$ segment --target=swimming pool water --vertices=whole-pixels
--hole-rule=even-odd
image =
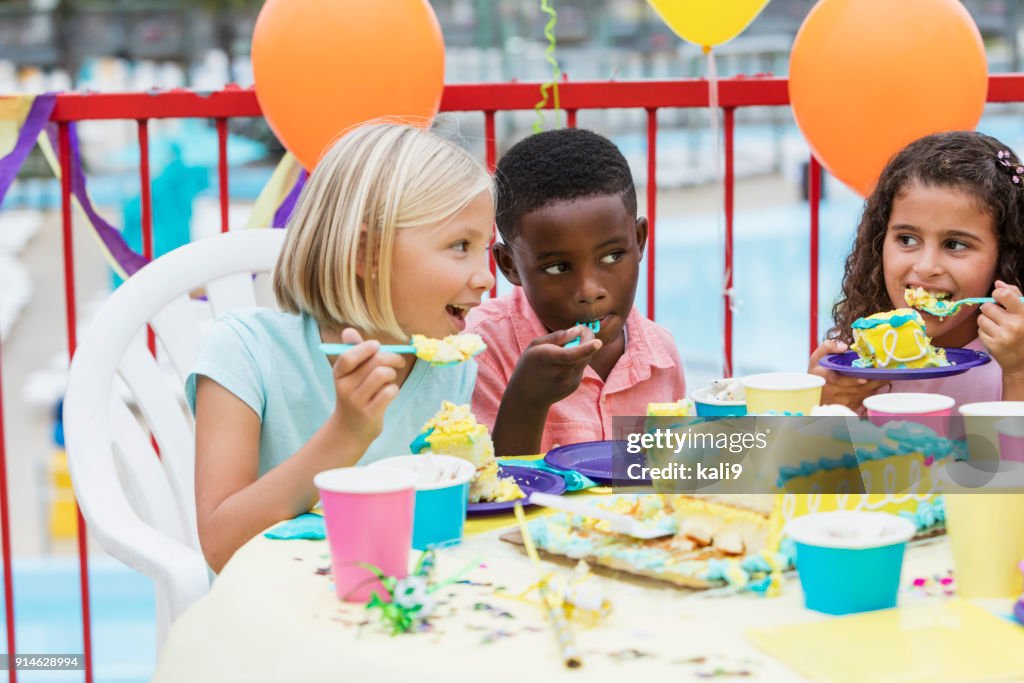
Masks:
[[[89,558],[94,681],[106,683],[141,683],[150,679],[155,669],[156,645],[155,607],[152,583],[146,577],[107,557]],[[79,564],[76,557],[14,559],[13,567],[16,647],[19,653],[48,654],[81,654],[83,650],[80,598]],[[84,671],[58,671],[40,672],[18,671],[18,681],[49,683],[79,682],[84,680]],[[6,652],[6,623],[0,618],[0,647]],[[8,681],[7,672],[0,672],[0,681]]]

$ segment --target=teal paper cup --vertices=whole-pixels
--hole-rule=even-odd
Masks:
[[[723,401],[713,399],[712,387],[708,386],[690,393],[695,406],[697,415],[701,417],[730,416],[745,416],[747,412],[746,401]]]
[[[423,550],[454,545],[461,542],[466,515],[470,484],[476,469],[468,461],[451,456],[431,454],[392,456],[369,465],[415,470],[417,476],[412,543],[414,549]]]
[[[891,608],[896,606],[905,545],[916,532],[916,526],[910,521],[889,513],[854,511],[835,511],[806,515],[792,520],[785,526],[785,533],[795,542],[797,566],[807,608],[832,615],[839,615]]]

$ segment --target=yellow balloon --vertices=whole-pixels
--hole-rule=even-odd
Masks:
[[[681,38],[704,48],[708,48],[726,43],[740,34],[757,16],[767,4],[769,0],[647,0],[663,21]]]

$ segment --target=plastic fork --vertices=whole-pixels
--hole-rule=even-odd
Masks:
[[[580,326],[584,326],[588,328],[596,335],[600,330],[600,319],[587,322],[577,321],[574,325]],[[581,336],[578,336],[564,345],[564,348],[568,348],[578,346],[581,341]]]
[[[937,299],[934,304],[917,306],[919,309],[941,318],[947,317],[953,315],[962,305],[979,305],[987,303],[994,303],[995,299],[991,297],[970,297],[954,301],[949,301]],[[1020,300],[1024,303],[1024,296]]]
[[[629,516],[607,510],[578,501],[539,492],[530,493],[529,499],[530,503],[592,518],[607,522],[610,526],[611,531],[643,540],[647,540],[674,535],[677,530],[674,521],[666,519],[673,523],[655,525],[643,523]]]

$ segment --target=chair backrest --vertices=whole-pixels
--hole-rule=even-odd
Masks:
[[[198,542],[194,485],[194,422],[183,401],[183,382],[197,357],[204,322],[230,309],[256,306],[258,289],[267,287],[266,273],[274,267],[284,239],[284,231],[267,229],[232,232],[187,244],[150,263],[121,285],[99,310],[72,360],[64,404],[65,445],[76,499],[89,528],[105,551],[154,580],[156,590],[158,647],[162,644],[171,623],[193,602],[209,590],[209,573]],[[167,358],[173,368],[171,381],[145,345],[147,323],[153,329],[162,358]],[[206,300],[197,299],[192,293],[205,289]],[[159,458],[152,444],[154,439],[159,449]]]

